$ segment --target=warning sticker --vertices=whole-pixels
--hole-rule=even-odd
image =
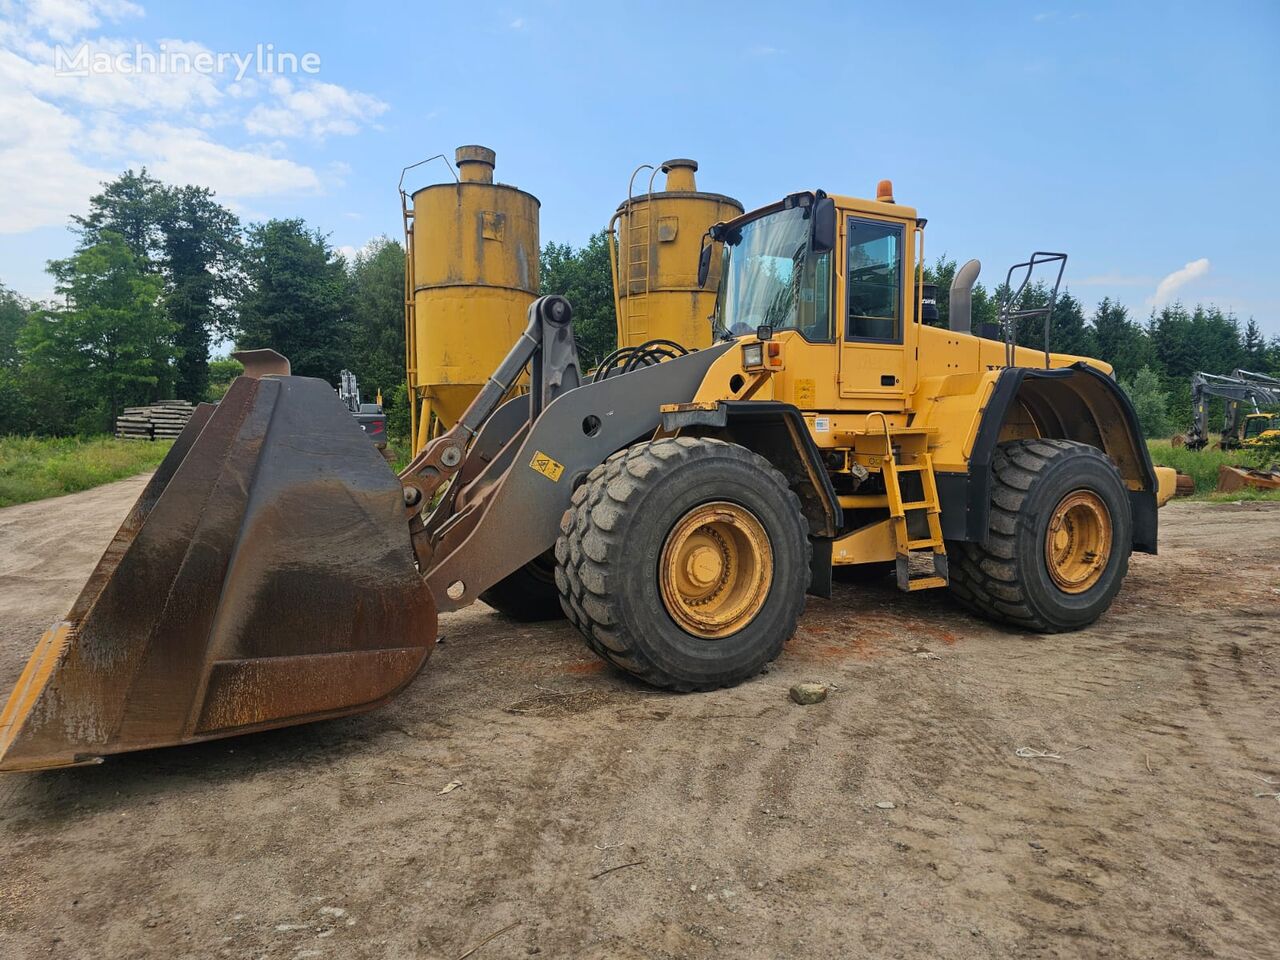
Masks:
[[[563,465],[540,451],[535,451],[529,467],[545,476],[554,482],[558,482],[564,470]]]
[[[815,432],[822,433],[830,432],[830,419],[827,417],[816,417],[814,421],[814,428]]]
[[[816,380],[808,378],[799,378],[794,381],[794,402],[796,406],[803,408],[811,408],[816,405]]]

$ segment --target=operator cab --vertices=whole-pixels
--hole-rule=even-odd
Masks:
[[[1258,438],[1267,432],[1280,430],[1280,415],[1262,413],[1250,414],[1245,418],[1242,437],[1245,441]]]
[[[998,322],[971,329],[968,304],[979,266],[974,260],[959,272],[952,288],[959,306],[950,315],[951,340],[940,340],[920,327],[938,320],[937,287],[924,282],[923,236],[926,220],[894,199],[891,181],[881,180],[873,200],[845,196],[831,197],[820,190],[795,194],[707,230],[699,264],[699,281],[706,282],[715,243],[720,243],[720,280],[711,321],[715,335],[732,340],[762,330],[766,336],[791,334],[797,350],[808,350],[814,363],[830,365],[835,390],[827,404],[865,401],[867,410],[901,410],[918,383],[922,343],[941,349],[966,337],[963,361],[954,361],[941,372],[978,372],[986,367],[1036,364],[1028,357],[1015,361],[1018,349],[1043,330],[1039,366],[1065,365],[1080,359],[1051,354],[1049,342],[1053,313],[1067,258],[1063,253],[1036,252],[1025,262],[1012,266],[999,290]],[[1032,276],[1041,266],[1049,269],[1049,283]],[[1003,341],[1004,350],[992,349],[991,340]]]
[[[902,410],[916,380],[915,365],[908,362],[918,343],[919,289],[920,257],[923,222],[912,208],[896,204],[889,181],[881,181],[875,200],[829,196],[821,190],[797,193],[731,221],[710,228],[698,269],[702,279],[709,273],[712,246],[720,242],[721,272],[712,324],[719,337],[732,339],[758,332],[794,342],[787,350],[808,355],[813,369],[830,370],[830,376],[806,377],[798,385],[806,408],[831,409],[851,401],[868,410]]]

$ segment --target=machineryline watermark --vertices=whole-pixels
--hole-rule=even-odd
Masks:
[[[233,74],[236,82],[243,80],[250,72],[261,75],[318,74],[321,67],[320,54],[313,52],[298,53],[276,49],[273,43],[260,43],[250,50],[242,52],[217,52],[206,50],[170,49],[162,41],[155,50],[141,44],[122,50],[103,50],[86,41],[73,48],[58,44],[54,50],[54,72],[58,77],[85,77],[102,74],[145,74],[168,75],[191,74]]]

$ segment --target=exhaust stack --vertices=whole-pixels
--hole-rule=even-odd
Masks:
[[[972,258],[957,270],[950,288],[949,311],[949,326],[952,331],[960,333],[970,333],[972,322],[972,289],[977,280],[981,267],[980,261]]]

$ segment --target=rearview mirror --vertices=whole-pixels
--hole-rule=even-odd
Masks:
[[[710,238],[709,234],[704,234],[699,259],[697,278],[699,289],[705,286],[709,273],[713,244]]]
[[[836,242],[836,211],[834,201],[829,197],[821,196],[816,199],[810,219],[811,231],[811,251],[816,254],[824,254],[834,249]]]

